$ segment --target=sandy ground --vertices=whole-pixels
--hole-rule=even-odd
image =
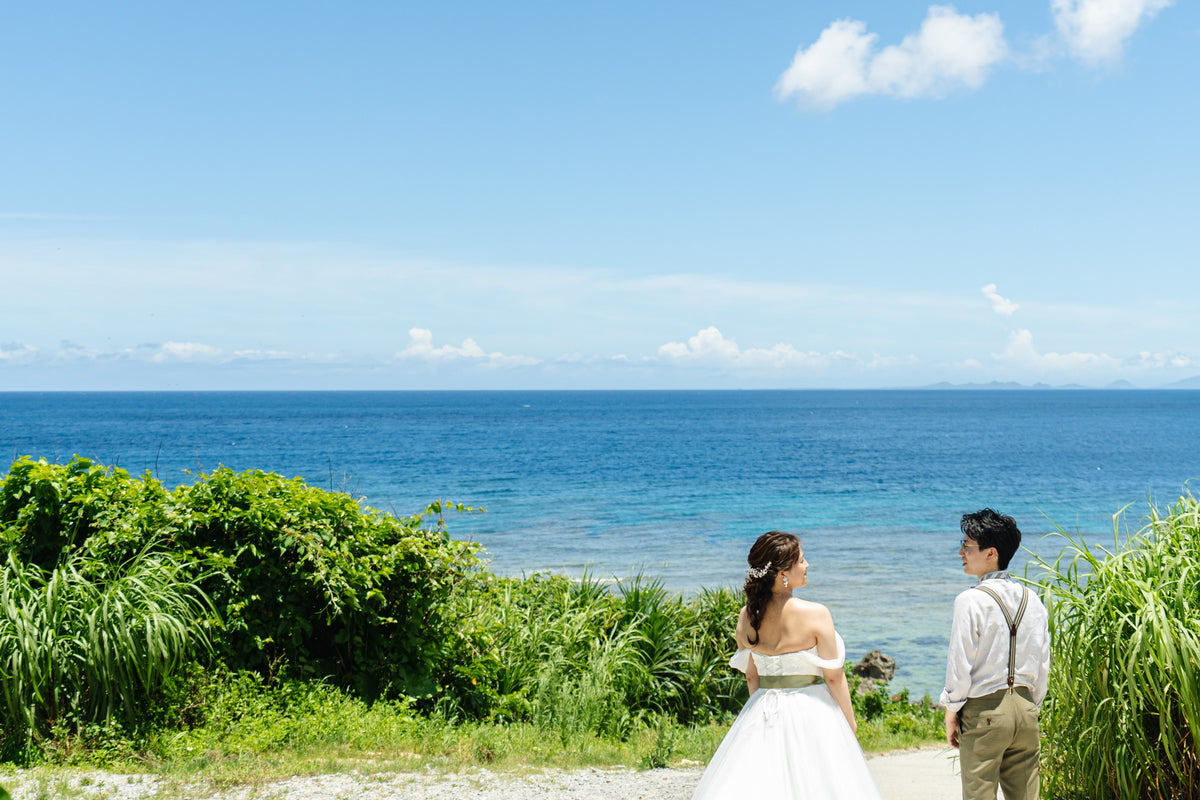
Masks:
[[[298,777],[253,788],[242,787],[214,793],[202,787],[172,787],[168,796],[215,800],[456,800],[466,796],[479,800],[688,800],[703,771],[699,766],[645,771],[588,769],[576,771],[553,771],[529,775],[498,774],[485,770],[443,775],[430,772],[405,774],[338,774]],[[872,756],[868,763],[885,800],[954,800],[961,796],[954,751],[940,747]],[[153,776],[71,771],[55,773],[19,772],[0,776],[0,782],[10,790],[13,800],[61,797],[115,800],[151,800],[165,787]]]
[[[952,800],[962,797],[957,758],[958,752],[947,746],[934,749],[925,749],[882,755],[869,759],[868,763],[885,800]]]

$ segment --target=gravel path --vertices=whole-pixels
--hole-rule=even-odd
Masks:
[[[460,800],[465,796],[477,800],[548,800],[553,797],[575,800],[688,800],[703,770],[697,767],[643,771],[592,769],[573,771],[549,771],[525,775],[499,774],[484,769],[448,774],[430,772],[369,774],[349,773],[296,777],[255,787],[241,787],[215,792],[200,786],[173,786],[164,793],[166,797],[217,800],[397,800]],[[43,798],[74,797],[90,800],[151,800],[168,788],[165,782],[151,775],[123,775],[91,771],[30,771],[0,778],[0,783],[10,789],[13,800],[39,800]]]
[[[699,766],[645,771],[593,769],[570,771],[549,771],[525,775],[494,773],[485,769],[449,774],[434,773],[334,774],[292,778],[255,787],[242,787],[215,792],[200,786],[169,787],[165,797],[202,800],[454,800],[557,800],[688,800],[703,771]],[[0,776],[0,782],[10,790],[13,800],[37,800],[64,797],[82,800],[150,800],[168,787],[155,776],[75,771],[53,772],[29,771]],[[961,795],[952,757],[945,749],[925,749],[877,756],[868,760],[885,800],[951,800]]]

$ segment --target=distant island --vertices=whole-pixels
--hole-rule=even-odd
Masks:
[[[944,381],[918,388],[930,390],[1098,390],[1137,390],[1141,389],[1200,390],[1200,375],[1156,387],[1139,387],[1126,380],[1117,380],[1103,386],[1087,386],[1079,384],[1052,385],[1043,383],[1026,384],[1010,381],[993,381],[985,383],[967,383],[957,384]]]

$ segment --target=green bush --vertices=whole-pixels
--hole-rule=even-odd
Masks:
[[[465,692],[454,667],[470,659],[476,648],[458,614],[454,594],[475,576],[478,566],[474,545],[450,539],[441,516],[442,504],[433,504],[423,514],[402,520],[360,505],[350,496],[310,487],[301,480],[258,471],[238,473],[221,468],[171,492],[166,515],[174,521],[173,543],[206,576],[201,583],[226,623],[218,642],[225,667],[268,673],[274,664],[284,664],[295,677],[329,678],[354,689],[361,697],[433,697],[448,683]]]
[[[146,547],[180,565],[211,601],[221,625],[211,628],[211,638],[218,662],[231,670],[251,669],[266,675],[279,668],[296,677],[327,678],[366,697],[418,697],[430,704],[447,692],[463,707],[472,707],[477,683],[462,668],[481,653],[456,595],[479,574],[475,546],[449,538],[442,511],[468,509],[436,503],[417,516],[401,519],[364,507],[349,496],[309,487],[301,480],[258,471],[238,473],[222,468],[168,492],[148,475],[133,480],[124,470],[105,468],[79,457],[62,466],[22,457],[0,483],[0,539],[21,563],[52,571],[64,563],[121,564]],[[80,579],[92,577],[82,566]]]
[[[1046,792],[1055,798],[1200,798],[1200,586],[1200,505],[1188,494],[1164,515],[1152,507],[1149,525],[1121,543],[1119,515],[1114,521],[1114,549],[1096,552],[1084,542],[1061,532],[1067,545],[1054,564],[1039,561],[1045,573],[1038,582],[1050,611],[1053,657],[1048,698],[1041,713],[1047,742],[1043,752]]]
[[[63,466],[25,457],[17,460],[0,482],[0,544],[15,550],[22,560],[48,570],[54,568],[62,555],[82,546],[101,551],[106,559],[116,562],[126,562],[144,548],[144,542],[169,525],[162,515],[167,492],[160,483],[148,475],[134,479],[125,470],[101,466],[88,459],[76,457]]]
[[[925,736],[940,737],[944,731],[944,713],[927,695],[919,701],[911,701],[908,688],[893,694],[885,682],[877,682],[870,691],[861,691],[860,687],[864,679],[852,672],[848,664],[845,668],[853,709],[857,719],[864,721],[882,720],[888,730],[895,733],[908,732]]]

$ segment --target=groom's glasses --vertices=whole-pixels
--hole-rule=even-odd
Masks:
[[[965,538],[960,541],[960,550],[967,550],[973,547],[975,548],[979,548],[979,545]]]

